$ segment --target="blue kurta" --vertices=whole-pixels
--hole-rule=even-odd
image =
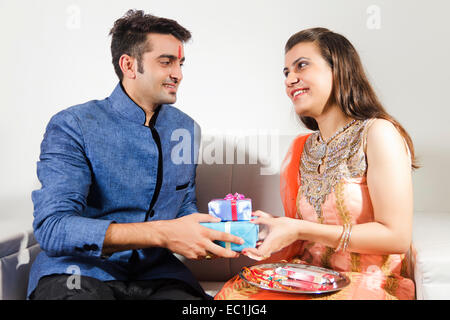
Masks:
[[[81,275],[93,277],[103,281],[114,280],[136,280],[168,278],[175,278],[186,282],[198,290],[202,290],[191,272],[166,248],[151,248],[118,252],[107,258],[100,256],[106,231],[111,222],[126,223],[173,219],[196,212],[195,180],[196,164],[200,140],[200,130],[198,124],[183,112],[170,105],[160,105],[152,116],[149,127],[145,126],[145,113],[125,92],[119,83],[110,97],[71,107],[56,114],[49,122],[41,146],[40,160],[37,164],[37,175],[43,187],[32,192],[34,207],[34,234],[42,250],[32,265],[28,289],[28,296],[35,288],[40,277],[52,274],[71,274],[78,269]]]

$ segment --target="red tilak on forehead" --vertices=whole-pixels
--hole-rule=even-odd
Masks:
[[[181,44],[178,48],[178,59],[181,59]]]

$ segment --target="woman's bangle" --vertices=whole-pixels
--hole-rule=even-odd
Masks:
[[[349,223],[345,223],[347,224],[344,224],[343,229],[338,245],[335,250],[335,252],[339,252],[340,251],[345,252],[346,248],[347,249],[351,233],[352,227],[353,226]]]
[[[343,230],[339,239],[338,245],[335,250],[335,252],[337,252],[341,251],[343,244],[347,228],[348,228],[348,224],[344,224],[343,226]]]
[[[347,236],[344,242],[343,250],[341,251],[345,252],[348,246],[352,230],[352,225],[349,225],[349,230],[348,228]]]

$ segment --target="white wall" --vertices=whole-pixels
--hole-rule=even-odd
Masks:
[[[35,174],[40,144],[47,122],[54,113],[67,107],[93,99],[102,99],[110,94],[117,82],[111,62],[108,33],[114,21],[131,8],[143,9],[147,12],[174,19],[191,31],[194,39],[185,46],[186,61],[183,82],[176,106],[193,116],[207,133],[214,130],[227,131],[234,129],[273,130],[283,134],[292,134],[303,130],[295,119],[290,102],[284,93],[282,69],[284,44],[291,34],[308,27],[324,26],[344,35],[356,46],[375,88],[387,110],[401,122],[412,136],[422,168],[414,174],[416,210],[450,211],[449,191],[450,131],[447,126],[450,110],[447,94],[450,83],[450,21],[450,1],[387,0],[257,1],[228,0],[224,1],[190,0],[152,1],[70,0],[0,0],[0,57],[2,76],[0,80],[1,95],[0,112],[0,199],[28,196],[39,184]]]

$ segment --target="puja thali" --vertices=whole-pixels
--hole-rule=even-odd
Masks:
[[[283,263],[270,263],[251,266],[242,268],[239,274],[241,278],[250,284],[258,287],[262,289],[286,293],[318,294],[338,291],[344,288],[350,284],[350,279],[344,274],[333,270],[315,266],[301,264]]]

